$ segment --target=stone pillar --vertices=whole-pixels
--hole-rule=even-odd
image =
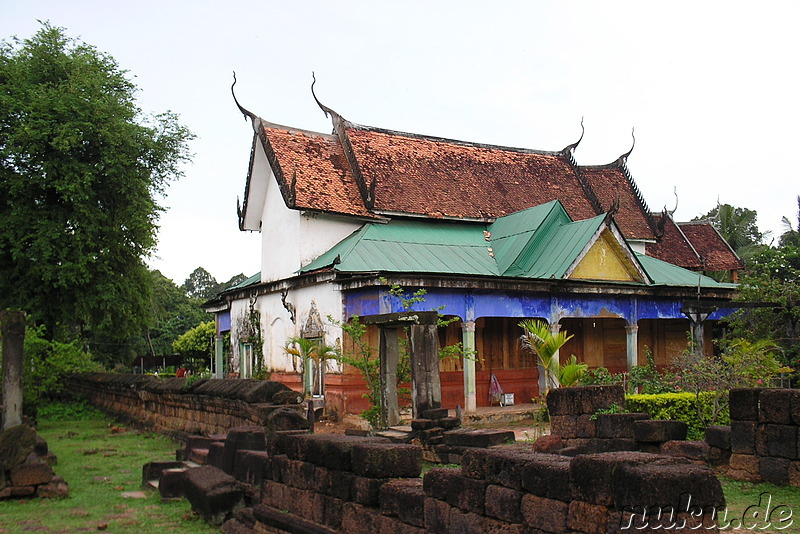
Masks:
[[[464,386],[464,411],[467,413],[475,413],[477,409],[476,378],[475,360],[476,356],[475,349],[475,321],[462,322],[462,340],[463,354],[462,359]]]
[[[420,414],[425,410],[441,408],[441,385],[439,371],[438,340],[437,324],[415,324],[410,327],[413,418],[419,418]]]
[[[399,359],[398,328],[380,328],[380,365],[381,403],[382,416],[385,417],[385,421],[388,426],[394,426],[400,424],[400,419],[397,389],[397,368]]]
[[[630,372],[634,366],[638,366],[638,325],[634,324],[635,325],[626,325],[625,329],[626,331],[626,345],[627,367],[627,371]]]
[[[682,310],[689,320],[691,325],[692,353],[699,355],[704,355],[704,323],[710,314],[711,312],[706,310],[688,307]]]
[[[692,336],[693,352],[698,355],[704,355],[704,321],[700,320],[696,322],[692,322]]]
[[[223,359],[224,361],[224,337],[221,335],[215,335],[215,345],[214,368],[214,378],[224,378],[223,374],[224,370]]]
[[[7,310],[0,312],[0,322],[2,326],[3,383],[3,430],[22,424],[23,397],[24,343],[26,321],[24,312]]]

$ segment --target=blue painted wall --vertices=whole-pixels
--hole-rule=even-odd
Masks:
[[[430,289],[425,296],[425,302],[415,304],[412,309],[419,311],[439,309],[441,314],[458,316],[465,321],[471,321],[481,317],[511,317],[542,318],[552,322],[565,317],[589,318],[594,317],[620,317],[632,325],[642,319],[687,319],[681,312],[684,300],[631,296],[607,295],[556,296],[546,293],[469,291]],[[400,300],[381,288],[366,288],[347,292],[345,296],[345,306],[347,318],[357,315],[361,316],[404,311]],[[734,310],[724,309],[714,313],[710,318],[716,320],[728,315]],[[414,289],[409,289],[408,294],[413,293]]]

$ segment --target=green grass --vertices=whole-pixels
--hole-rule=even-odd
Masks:
[[[731,523],[731,527],[742,526],[738,529],[726,529],[726,531],[755,532],[777,532],[791,534],[800,534],[800,488],[787,486],[777,486],[770,484],[756,484],[748,482],[736,481],[726,477],[720,477],[727,503],[728,514],[727,518]],[[765,515],[771,513],[771,518],[765,519]],[[768,502],[770,506],[770,512],[766,512]],[[781,514],[786,514],[788,510],[789,515],[783,515],[783,523]],[[748,530],[748,525],[756,525]]]
[[[175,533],[203,533],[218,532],[191,511],[188,501],[162,502],[157,492],[149,492],[146,499],[123,498],[123,493],[140,491],[142,465],[150,461],[174,459],[177,444],[164,437],[119,427],[103,416],[91,410],[57,407],[52,411],[42,410],[38,431],[47,442],[52,453],[58,456],[58,463],[54,467],[56,474],[63,477],[69,485],[69,497],[65,499],[16,499],[0,501],[0,533],[34,532],[55,533],[84,532],[103,530],[112,533],[170,532]]]

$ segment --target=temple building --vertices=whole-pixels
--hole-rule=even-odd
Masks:
[[[560,351],[562,359],[574,354],[579,361],[618,373],[645,362],[646,350],[663,366],[687,347],[688,334],[710,351],[715,324],[731,311],[724,306],[736,295],[736,285],[718,283],[702,273],[712,271],[737,271],[743,265],[724,240],[708,223],[676,223],[669,212],[652,214],[626,166],[627,153],[605,166],[579,166],[573,155],[578,142],[556,151],[511,148],[399,132],[355,124],[320,103],[334,125],[331,135],[272,124],[240,107],[252,124],[254,135],[244,196],[238,211],[240,230],[262,233],[262,272],[207,303],[206,309],[216,314],[218,333],[231,332],[231,369],[246,377],[256,366],[252,359],[260,356],[272,377],[298,389],[319,382],[308,375],[323,372],[327,409],[355,414],[366,408],[364,381],[356,371],[332,361],[320,371],[284,352],[287,339],[302,336],[347,349],[353,344],[337,325],[348,320],[404,311],[404,301],[388,292],[395,285],[410,294],[424,288],[424,301],[413,303],[412,311],[437,310],[454,321],[438,330],[440,346],[462,343],[473,357],[443,359],[440,364],[442,406],[470,410],[489,404],[490,377],[494,374],[506,393],[513,393],[518,402],[529,402],[541,392],[536,358],[522,349],[520,320],[537,317],[574,336]],[[247,328],[254,311],[260,322],[261,334],[254,338]],[[370,326],[366,336],[378,354],[379,330]]]

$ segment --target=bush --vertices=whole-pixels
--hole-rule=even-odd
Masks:
[[[656,365],[651,350],[645,349],[646,366],[635,366],[631,369],[629,374],[628,391],[632,393],[636,392],[644,394],[658,394],[675,392],[678,379],[673,373],[659,370]]]
[[[686,422],[689,428],[688,439],[693,440],[702,439],[706,428],[712,424],[726,425],[730,423],[730,416],[727,407],[720,412],[715,405],[717,397],[716,392],[702,392],[698,394],[686,392],[680,393],[644,394],[626,395],[626,402],[628,410],[632,412],[647,412],[651,418],[661,420],[678,420]]]
[[[174,341],[172,347],[175,352],[181,355],[208,358],[213,355],[213,341],[216,331],[215,325],[214,321],[207,321],[191,329],[180,336]]]
[[[579,381],[580,385],[615,385],[623,382],[623,378],[620,374],[612,375],[606,367],[598,367],[596,368],[587,370],[581,377]]]
[[[35,417],[37,408],[43,398],[56,396],[63,391],[66,384],[66,380],[70,375],[87,372],[98,372],[103,370],[102,365],[92,359],[91,354],[82,349],[78,341],[67,343],[46,340],[44,336],[44,327],[29,326],[26,330],[24,349],[23,401],[25,413]]]

